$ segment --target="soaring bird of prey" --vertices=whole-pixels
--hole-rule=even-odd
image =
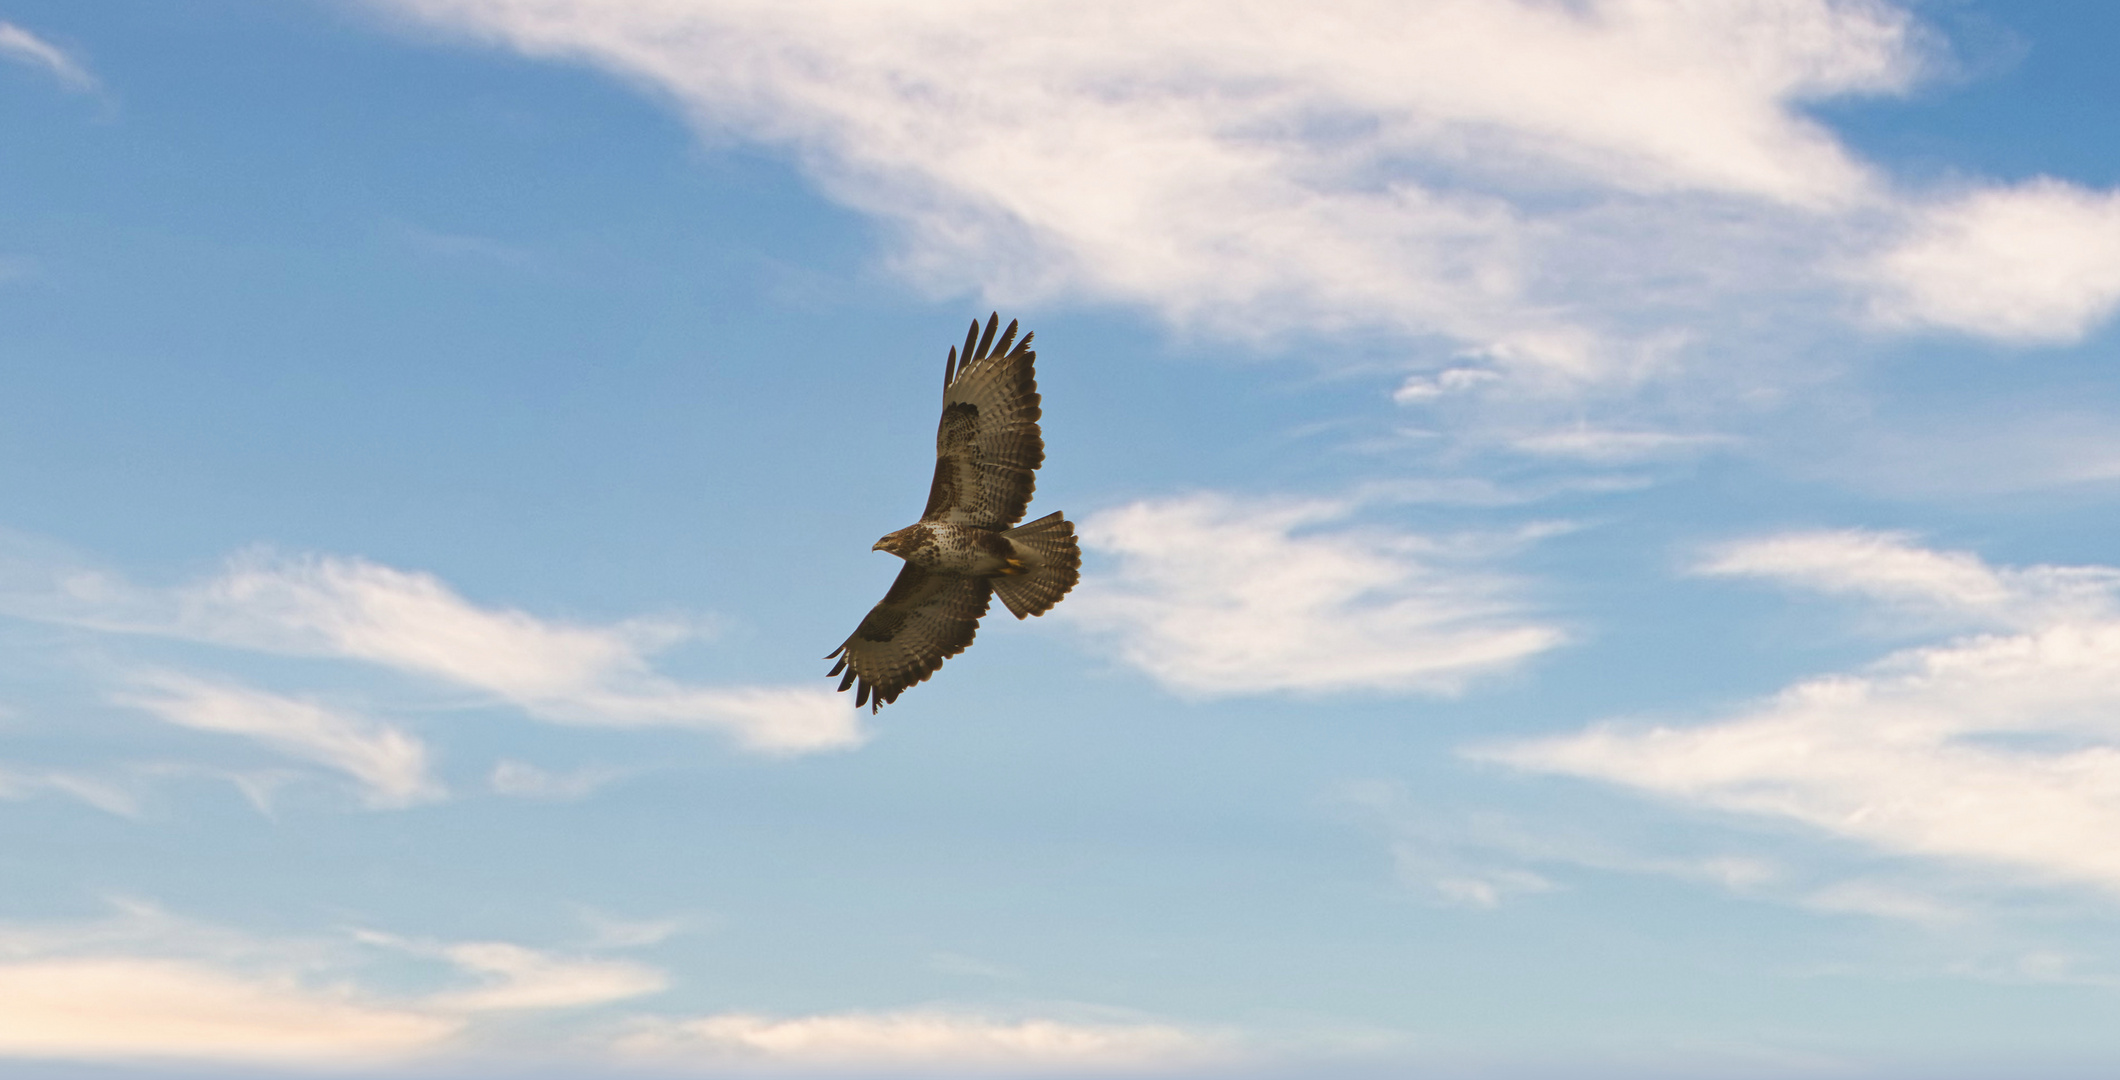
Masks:
[[[838,690],[858,685],[855,707],[868,704],[873,712],[937,671],[944,660],[968,648],[995,592],[1018,620],[1050,610],[1078,582],[1080,555],[1072,524],[1058,511],[1017,527],[1029,504],[1044,454],[1030,333],[1017,342],[1015,320],[996,341],[997,312],[983,328],[973,319],[961,353],[953,345],[946,362],[942,412],[936,440],[937,461],[927,506],[918,523],[885,535],[872,547],[901,557],[906,563],[888,591],[847,640],[825,658],[841,658],[829,675],[843,675]]]

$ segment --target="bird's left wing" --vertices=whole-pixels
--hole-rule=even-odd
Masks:
[[[1035,486],[1034,472],[1043,462],[1040,397],[1036,387],[1031,333],[1016,341],[1017,322],[1012,321],[997,342],[998,313],[993,314],[982,335],[974,319],[961,356],[954,347],[947,361],[943,409],[937,436],[937,463],[929,501],[921,520],[996,529],[1011,527],[1025,515]]]
[[[858,683],[856,708],[868,703],[873,711],[895,700],[903,690],[928,678],[944,661],[972,644],[978,622],[990,603],[991,585],[986,578],[933,573],[907,562],[882,601],[871,610],[853,634],[826,658],[841,658],[829,675],[845,674],[838,688],[841,692]]]

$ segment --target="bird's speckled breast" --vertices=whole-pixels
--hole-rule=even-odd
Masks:
[[[1014,552],[1013,545],[996,531],[939,522],[927,522],[920,526],[917,541],[906,560],[934,572],[975,576],[992,576],[1001,572]]]

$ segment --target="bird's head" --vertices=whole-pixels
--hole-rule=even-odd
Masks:
[[[917,538],[913,535],[920,526],[915,525],[895,531],[884,536],[877,541],[872,549],[888,552],[902,558],[909,557],[917,543]]]

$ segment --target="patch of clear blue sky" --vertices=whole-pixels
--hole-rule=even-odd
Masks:
[[[2120,98],[2120,72],[2109,61],[2112,40],[2120,33],[2120,8],[2077,0],[2015,0],[2009,3],[1970,3],[1965,0],[1932,0],[1912,8],[1948,40],[1949,75],[1906,97],[1847,99],[1823,104],[1814,110],[1857,151],[1905,176],[1934,180],[1962,177],[2016,180],[2038,175],[2063,176],[2097,188],[2120,182],[2120,161],[2109,140],[2089,135],[2109,125],[2112,103]]]
[[[201,920],[296,936],[360,924],[411,935],[563,944],[579,934],[575,904],[634,918],[699,912],[703,927],[653,953],[679,980],[654,1009],[796,1012],[962,1000],[1100,1001],[1185,1021],[1296,1028],[1313,1019],[1404,1030],[1449,1054],[1649,1056],[1655,1047],[1782,1038],[1888,1062],[1962,1053],[2115,1056],[2106,988],[1802,976],[1805,966],[1923,955],[1919,933],[1749,901],[1653,876],[1546,867],[1562,890],[1496,911],[1438,908],[1394,880],[1387,838],[1338,795],[1350,781],[1388,780],[1437,818],[1492,809],[1536,823],[1595,818],[1618,832],[1685,831],[1628,797],[1465,766],[1460,746],[1625,714],[1700,715],[1880,652],[1827,612],[1743,584],[1675,577],[1693,544],[1790,524],[1908,528],[2009,560],[2110,561],[2114,512],[2082,489],[1963,499],[1895,497],[1736,456],[1667,471],[1645,491],[1493,511],[1407,507],[1377,513],[1412,526],[1484,528],[1562,516],[1591,526],[1535,548],[1521,564],[1578,642],[1457,701],[1362,697],[1183,703],[1078,648],[1056,627],[1007,621],[881,721],[872,747],[793,763],[741,757],[707,737],[536,729],[498,710],[429,726],[451,786],[471,793],[497,756],[641,770],[588,801],[550,804],[477,798],[403,812],[350,814],[299,803],[267,820],[225,788],[181,785],[140,822],[49,799],[0,804],[1,918],[86,916],[104,895],[143,896]],[[715,611],[729,623],[720,640],[677,652],[671,670],[699,678],[809,679],[896,566],[866,546],[919,511],[940,355],[975,302],[920,296],[880,268],[887,234],[822,197],[770,149],[703,142],[665,105],[588,70],[405,38],[327,4],[0,1],[0,15],[80,52],[105,86],[72,96],[21,70],[0,67],[0,251],[30,268],[0,288],[0,525],[56,539],[145,581],[180,581],[250,544],[350,554],[436,574],[479,601],[586,619]],[[1390,380],[1319,379],[1303,356],[1240,356],[1171,341],[1136,313],[1074,307],[1035,312],[1053,453],[1038,505],[1075,513],[1195,488],[1329,495],[1404,464],[1343,452],[1314,425],[1391,423]],[[2052,175],[2111,184],[2120,152],[2100,132],[2116,102],[2114,11],[2096,3],[1925,7],[1966,34],[1976,75],[1911,99],[1819,108],[1860,151],[1911,174]],[[2012,355],[1915,342],[1868,389],[1915,425],[1977,421],[1983,394],[2110,395],[2110,333],[2078,348]],[[171,733],[91,701],[79,716],[26,722],[0,757],[63,762],[99,738],[151,759]],[[936,969],[935,952],[976,956],[1016,978]],[[2109,946],[2110,930],[2081,919],[2067,933]],[[1760,851],[1794,844],[1761,828]]]

